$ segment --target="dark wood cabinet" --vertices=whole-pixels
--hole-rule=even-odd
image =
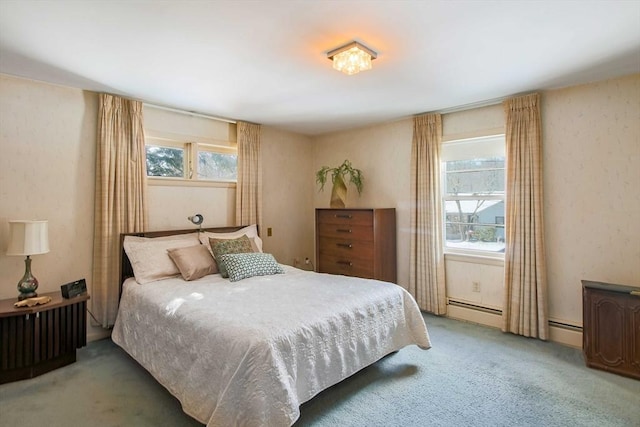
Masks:
[[[53,298],[49,303],[31,307],[17,308],[13,306],[17,298],[0,301],[0,384],[34,377],[74,362],[76,358],[76,349],[86,345],[86,302],[89,298],[87,294],[68,299],[62,298],[59,292],[39,294]]]
[[[319,272],[337,274],[381,280],[395,283],[397,279],[396,267],[396,225],[395,208],[387,209],[316,209],[316,255]]]
[[[640,288],[636,287],[583,280],[583,351],[587,366],[608,371],[633,378],[640,379]]]

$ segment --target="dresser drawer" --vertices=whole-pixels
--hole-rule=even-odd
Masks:
[[[374,271],[373,266],[370,260],[363,260],[354,258],[335,256],[321,255],[319,265],[320,271],[325,273],[346,275],[367,278],[374,278]]]
[[[368,241],[347,239],[343,239],[324,237],[320,237],[319,242],[319,255],[337,256],[341,257],[361,259],[372,261],[374,256],[373,245]]]
[[[372,227],[368,226],[356,225],[325,224],[322,223],[317,225],[319,237],[325,237],[342,239],[346,239],[366,241],[373,241],[373,232]]]
[[[373,226],[373,216],[372,211],[346,210],[319,210],[317,218],[319,224],[357,225],[368,226]]]

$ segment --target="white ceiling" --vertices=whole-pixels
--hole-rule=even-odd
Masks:
[[[640,72],[640,0],[606,1],[294,1],[67,1],[26,1],[0,0],[0,72],[89,90],[114,93],[160,105],[222,117],[254,122],[309,135],[313,135],[408,117],[418,113],[475,104],[533,90],[556,88]],[[379,52],[373,70],[350,76],[334,71],[325,53],[354,39]]]

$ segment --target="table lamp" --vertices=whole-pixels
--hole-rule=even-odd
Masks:
[[[7,256],[26,256],[25,263],[25,271],[24,275],[17,286],[19,293],[18,299],[21,300],[37,296],[36,290],[38,286],[38,280],[31,274],[31,260],[30,256],[49,252],[48,227],[48,221],[44,220],[39,221],[17,220],[9,220],[10,233],[9,245],[7,251]]]

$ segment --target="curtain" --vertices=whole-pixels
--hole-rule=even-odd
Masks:
[[[443,239],[440,158],[442,131],[441,115],[437,114],[428,114],[414,117],[411,166],[411,187],[410,230],[411,234],[410,247],[410,279],[409,290],[416,300],[421,309],[438,315],[446,314],[446,296]]]
[[[542,145],[539,94],[533,94],[504,101],[506,120],[506,213],[505,224],[507,244],[505,254],[505,289],[503,309],[503,331],[544,340],[548,339],[547,293],[543,218]]]
[[[253,124],[242,122],[237,122],[238,146],[238,166],[236,196],[236,225],[249,225],[256,224],[260,225],[262,221],[262,179],[260,140],[260,125]]]
[[[104,327],[109,327],[114,324],[119,303],[120,233],[144,231],[146,223],[146,158],[143,125],[142,103],[100,93],[99,102],[98,133],[96,160],[93,279],[91,304],[93,313],[99,323]]]

